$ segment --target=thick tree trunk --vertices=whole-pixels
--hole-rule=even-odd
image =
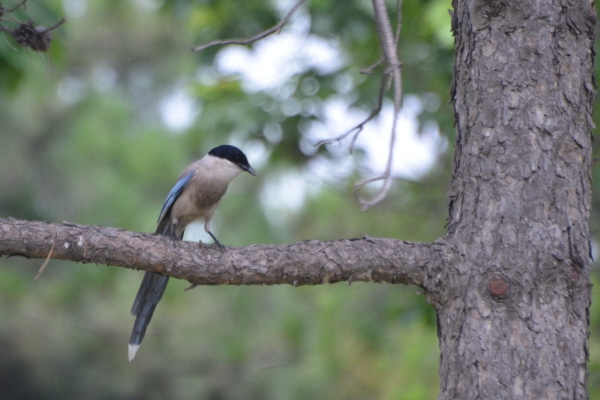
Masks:
[[[441,356],[441,399],[586,399],[588,318],[590,301],[590,242],[588,224],[591,199],[590,176],[591,154],[591,105],[595,90],[593,77],[594,3],[586,0],[493,1],[475,0],[453,0],[453,30],[456,41],[455,83],[452,92],[456,115],[457,139],[453,178],[449,192],[450,210],[447,244],[455,253],[448,257],[444,272],[445,290],[438,296],[429,296],[438,309]]]

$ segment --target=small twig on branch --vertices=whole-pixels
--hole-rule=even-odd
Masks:
[[[361,74],[366,75],[371,74],[375,68],[384,62],[386,60],[382,57],[374,63],[368,67],[361,70],[360,71]]]
[[[351,154],[353,153],[355,144],[359,134],[362,130],[364,125],[373,119],[378,116],[382,109],[383,103],[384,93],[389,80],[385,75],[381,80],[381,82],[378,97],[378,103],[376,108],[372,112],[366,120],[361,124],[361,128],[355,134],[351,142],[349,150]]]
[[[352,154],[354,149],[354,145],[358,136],[362,131],[365,125],[377,116],[380,112],[382,108],[383,101],[383,97],[387,83],[387,79],[383,78],[381,82],[378,98],[378,103],[376,107],[367,118],[357,125],[343,134],[337,137],[329,139],[325,139],[318,142],[313,146],[318,147],[325,145],[330,144],[334,142],[340,142],[354,132],[355,134],[352,140],[350,147],[350,153]]]
[[[65,18],[62,18],[61,20],[54,25],[48,28],[42,28],[41,31],[44,32],[48,32],[55,29],[61,25],[66,22]]]
[[[23,1],[12,8],[10,9],[4,9],[0,3],[0,18],[2,17],[4,13],[9,13],[14,11],[18,9],[19,7],[24,6],[24,9],[26,9],[26,4],[25,4],[27,0],[23,0]]]
[[[390,141],[388,158],[386,168],[382,175],[364,179],[355,183],[355,188],[354,193],[361,206],[362,211],[365,211],[382,201],[386,196],[391,186],[391,171],[393,160],[393,153],[395,145],[398,113],[395,113],[393,121],[392,132]],[[363,186],[371,182],[377,181],[379,180],[383,180],[383,186],[377,195],[370,200],[367,200],[361,197],[358,192]]]
[[[213,41],[203,45],[192,48],[192,52],[198,52],[210,47],[218,45],[236,44],[241,45],[245,45],[253,43],[262,39],[274,33],[280,33],[281,30],[297,10],[306,0],[299,0],[283,19],[279,23],[273,27],[260,33],[253,37],[246,39],[237,39],[219,40]]]
[[[48,264],[50,260],[56,243],[57,237],[57,235],[56,234],[47,257],[45,260],[38,273],[35,277],[34,280],[38,280],[37,279],[43,272]]]

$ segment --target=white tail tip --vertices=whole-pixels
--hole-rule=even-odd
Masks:
[[[128,349],[128,354],[130,363],[134,358],[139,348],[139,345],[133,345],[129,344]]]

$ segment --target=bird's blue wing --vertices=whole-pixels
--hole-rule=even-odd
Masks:
[[[179,197],[187,185],[194,175],[197,169],[194,169],[182,178],[178,180],[168,195],[164,203],[159,216],[158,221],[159,224],[168,213],[170,209],[174,203]]]

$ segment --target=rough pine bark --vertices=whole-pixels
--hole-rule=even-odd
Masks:
[[[449,227],[446,241],[450,250],[442,273],[443,290],[427,296],[437,308],[441,353],[441,399],[586,399],[588,326],[590,299],[590,239],[588,226],[591,198],[590,178],[591,156],[591,106],[595,92],[593,73],[595,6],[590,0],[485,1],[481,0],[453,0],[452,25],[456,47],[455,78],[452,93],[456,114],[456,149],[452,182],[449,190],[450,204]]]

